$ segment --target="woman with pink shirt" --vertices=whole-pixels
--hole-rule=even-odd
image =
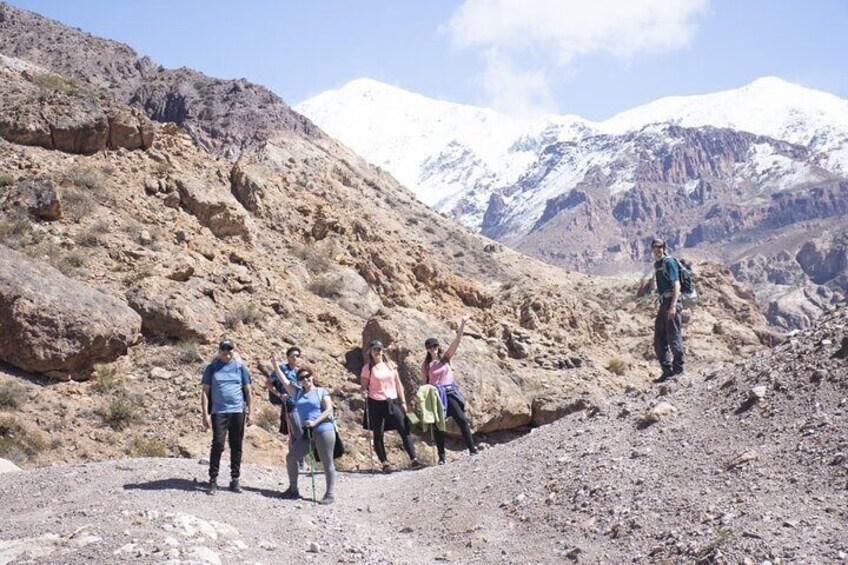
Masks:
[[[465,412],[465,403],[461,393],[454,379],[451,362],[457,351],[466,324],[469,318],[466,316],[461,319],[457,334],[445,353],[443,353],[438,341],[435,337],[428,338],[425,342],[426,356],[421,368],[422,380],[423,384],[433,385],[438,390],[442,406],[445,411],[445,418],[452,417],[460,429],[466,445],[471,455],[476,455],[478,451],[474,444],[472,435]],[[436,427],[434,431],[435,439],[438,452],[438,465],[445,465],[445,433]]]
[[[423,467],[416,457],[415,450],[405,420],[407,409],[404,390],[396,369],[383,354],[383,344],[377,339],[370,343],[368,354],[368,361],[361,371],[361,382],[366,393],[368,424],[373,434],[374,448],[381,463],[383,472],[388,474],[392,469],[388,462],[384,442],[384,431],[394,429],[400,433],[404,448],[411,460],[413,469]]]

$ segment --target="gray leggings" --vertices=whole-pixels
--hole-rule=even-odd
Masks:
[[[321,461],[324,467],[326,486],[325,498],[334,498],[334,493],[336,473],[333,458],[335,439],[335,430],[332,426],[321,432],[313,432],[315,444]],[[298,461],[310,453],[310,442],[305,436],[293,442],[286,459],[287,469],[289,480],[289,491],[298,492]]]

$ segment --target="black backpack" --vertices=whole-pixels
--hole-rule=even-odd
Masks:
[[[698,295],[695,286],[695,274],[689,261],[683,260],[678,260],[677,258],[669,256],[669,258],[675,262],[678,268],[680,284],[680,292],[684,307],[696,305]]]

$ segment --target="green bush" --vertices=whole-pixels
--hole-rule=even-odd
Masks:
[[[154,438],[150,438],[137,437],[133,441],[127,453],[132,457],[167,457],[167,449],[165,445],[161,440]]]
[[[94,368],[94,382],[93,387],[97,392],[104,393],[110,392],[114,390],[122,388],[123,384],[123,379],[118,373],[117,369],[113,366],[101,364],[97,364]]]
[[[105,408],[101,409],[100,414],[105,424],[118,431],[124,430],[138,420],[138,414],[134,405],[127,398],[114,398]]]
[[[25,387],[16,381],[5,381],[0,383],[0,409],[18,409],[25,401],[27,396]]]
[[[25,461],[43,451],[46,447],[46,442],[40,433],[29,430],[20,424],[15,417],[0,417],[0,456],[18,463]]]

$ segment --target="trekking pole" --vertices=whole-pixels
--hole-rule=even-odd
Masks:
[[[304,430],[304,434],[308,437],[309,441],[308,461],[309,461],[312,492],[312,500],[314,503],[317,499],[316,497],[315,474],[315,464],[313,452],[314,446],[314,438],[311,427]]]
[[[371,474],[375,473],[374,472],[374,464],[373,441],[373,433],[371,425],[370,417],[370,413],[368,405],[368,398],[367,391],[365,391],[365,409],[366,423],[368,431],[369,458],[370,470]]]

